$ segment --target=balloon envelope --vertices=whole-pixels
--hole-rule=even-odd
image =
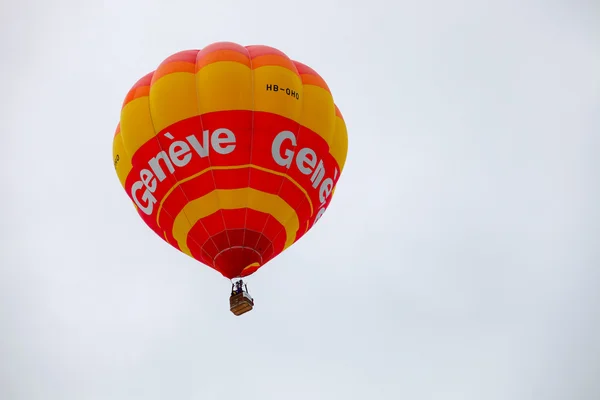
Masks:
[[[299,62],[291,60],[279,50],[265,46],[245,46],[221,41],[203,49],[179,52],[165,59],[156,70],[139,79],[126,96],[113,143],[114,166],[120,181],[145,223],[173,247],[218,271],[228,278],[248,276],[302,237],[322,215],[329,203],[345,163],[348,143],[346,125],[326,83],[314,70]]]

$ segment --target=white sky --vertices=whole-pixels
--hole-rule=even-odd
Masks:
[[[600,4],[592,1],[319,1],[32,1],[0,3],[2,158],[0,298],[0,400],[260,399],[587,400],[600,399],[600,212],[600,161]],[[258,307],[239,319],[228,313],[229,280],[166,245],[137,217],[112,168],[112,139],[123,99],[131,85],[171,53],[223,40],[273,46],[316,69],[328,82],[349,126],[349,156],[331,207],[314,230],[248,280]]]

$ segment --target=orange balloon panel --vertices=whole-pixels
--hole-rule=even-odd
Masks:
[[[140,79],[126,95],[113,144],[114,165],[120,181],[145,223],[172,246],[230,278],[250,275],[299,239],[310,229],[327,208],[345,163],[348,143],[345,123],[324,80],[311,68],[290,59],[279,50],[265,46],[245,46],[224,42],[210,45],[204,49],[179,52],[164,60],[156,70]]]

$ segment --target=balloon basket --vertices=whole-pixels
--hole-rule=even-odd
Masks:
[[[251,296],[248,293],[245,292],[241,293],[235,294],[230,297],[230,310],[234,315],[239,316],[243,314],[252,310],[254,305],[254,302]]]

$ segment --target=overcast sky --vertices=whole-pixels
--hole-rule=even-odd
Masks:
[[[405,1],[121,1],[28,0],[0,3],[2,157],[0,300],[0,400],[110,400],[257,399],[596,400],[600,397],[600,194],[600,4],[591,0]],[[165,244],[141,221],[119,183],[112,164],[112,140],[124,97],[132,84],[172,53],[222,40],[274,46],[317,70],[327,81],[349,127],[348,161],[330,208],[311,232],[248,280],[257,308],[238,319],[228,311],[229,280]]]

